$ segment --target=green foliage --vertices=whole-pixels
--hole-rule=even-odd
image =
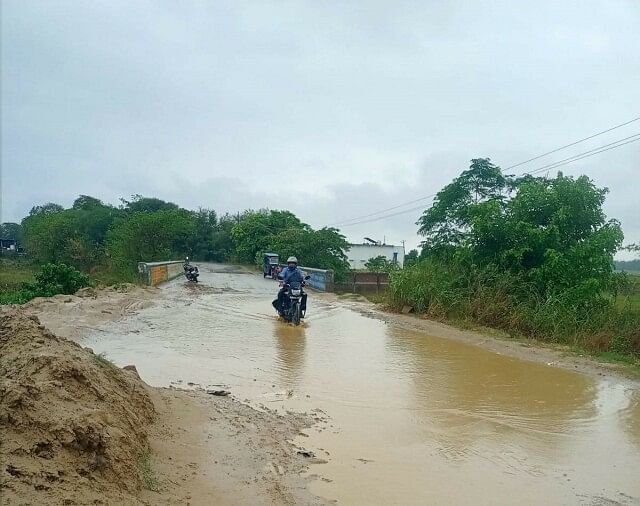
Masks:
[[[151,491],[155,492],[159,492],[159,483],[157,478],[153,470],[151,462],[151,448],[146,448],[140,457],[138,465],[139,465],[139,472],[145,488]]]
[[[35,206],[29,211],[29,216],[35,216],[45,214],[51,214],[60,212],[64,210],[64,209],[61,205],[50,202],[39,206]]]
[[[34,281],[25,281],[21,282],[19,287],[13,286],[12,289],[6,289],[0,290],[0,304],[22,304],[36,297],[49,297],[58,294],[74,294],[77,290],[91,285],[91,279],[86,275],[71,267],[64,264],[44,264],[39,271],[33,274]]]
[[[110,282],[136,279],[137,263],[141,261],[155,261],[188,256],[194,260],[217,261],[237,260],[249,263],[267,249],[273,249],[283,257],[294,254],[304,260],[305,265],[335,270],[338,279],[349,269],[344,252],[348,245],[344,237],[334,229],[313,230],[289,211],[248,211],[234,216],[226,214],[219,218],[215,211],[201,208],[196,211],[181,209],[175,204],[158,199],[135,195],[129,200],[122,199],[122,206],[116,208],[88,195],[80,195],[68,210],[53,203],[35,207],[22,223],[26,250],[32,259],[41,264],[49,263],[70,265],[91,273],[101,280]]]
[[[378,255],[380,256],[370,258],[365,264],[366,269],[371,272],[384,272],[388,273],[394,270],[398,269],[397,264],[391,261],[382,255]]]
[[[138,194],[131,196],[131,200],[120,199],[123,205],[124,210],[131,213],[145,212],[152,213],[164,210],[175,210],[179,209],[179,206],[173,203],[165,201],[161,199],[147,197]]]
[[[423,245],[425,249],[441,252],[446,251],[463,243],[477,214],[485,214],[491,211],[490,207],[485,210],[481,204],[485,202],[492,202],[499,207],[504,198],[505,191],[508,190],[510,181],[503,176],[499,168],[491,163],[488,159],[472,159],[470,167],[451,183],[438,193],[431,208],[425,211],[419,221],[419,233],[427,238]]]
[[[6,222],[1,224],[0,225],[0,238],[4,239],[15,240],[19,243],[21,243],[23,238],[23,232],[22,227],[19,223]]]
[[[247,212],[231,230],[231,234],[235,247],[235,251],[238,261],[246,263],[253,263],[257,254],[266,251],[273,236],[290,229],[295,230],[309,230],[308,225],[304,224],[290,211],[264,210]]]
[[[82,269],[87,269],[103,261],[105,253],[104,248],[107,232],[116,219],[122,215],[122,211],[103,203],[97,199],[84,195],[76,199],[72,208],[46,212],[40,211],[32,213],[22,221],[25,248],[31,257],[40,263],[66,263]]]
[[[576,303],[572,295],[544,299],[540,298],[535,284],[527,281],[523,275],[505,272],[495,267],[483,267],[473,266],[460,259],[445,262],[432,257],[404,270],[392,273],[388,293],[389,302],[397,309],[407,305],[434,318],[462,319],[505,330],[511,333],[548,341],[570,344],[595,351],[622,350],[630,354],[640,355],[640,312],[627,303],[616,304],[609,295]]]
[[[390,300],[397,307],[408,305],[437,317],[468,318],[482,323],[539,338],[561,341],[587,340],[588,336],[601,335],[600,343],[607,341],[607,349],[640,351],[640,316],[630,308],[614,304],[613,296],[624,287],[625,279],[613,270],[613,256],[622,245],[623,235],[618,221],[606,219],[602,207],[607,190],[598,188],[585,176],[576,178],[559,175],[551,179],[528,176],[520,179],[501,175],[500,170],[486,159],[475,159],[470,168],[439,192],[432,207],[424,212],[419,222],[419,232],[425,236],[424,248],[418,263],[392,275],[390,285]]]
[[[46,264],[42,266],[40,271],[35,274],[35,283],[31,284],[26,284],[25,287],[33,291],[39,296],[51,296],[57,294],[72,294],[80,289],[91,285],[91,280],[87,275],[70,266],[63,264]]]
[[[114,269],[126,278],[134,278],[138,262],[145,261],[157,261],[175,258],[183,258],[189,254],[187,246],[188,241],[195,233],[195,225],[188,211],[177,209],[166,209],[155,212],[136,212],[120,220],[108,231],[106,243],[110,262]]]
[[[303,228],[288,228],[270,237],[265,248],[257,254],[261,256],[264,251],[272,251],[278,254],[281,259],[285,259],[291,256],[296,256],[301,264],[308,267],[323,269],[330,269],[334,271],[336,280],[340,281],[344,278],[349,270],[348,260],[344,251],[348,249],[349,245],[345,237],[333,228],[323,228],[319,230],[313,230],[305,225]]]
[[[419,254],[417,249],[412,249],[405,255],[404,260],[404,268],[406,268],[416,264],[417,263],[419,258]]]
[[[15,257],[9,258],[0,258],[0,304],[19,304],[27,301],[21,292],[25,283],[31,283],[35,281],[34,275],[36,268],[31,262],[23,258]]]

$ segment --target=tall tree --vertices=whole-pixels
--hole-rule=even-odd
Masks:
[[[512,184],[511,180],[503,176],[499,168],[490,162],[489,158],[480,158],[471,160],[470,168],[462,173],[436,195],[433,205],[423,213],[417,224],[419,225],[419,233],[425,237],[423,245],[426,250],[439,251],[462,244],[467,239],[471,225],[477,214],[486,212],[482,204],[488,202],[495,202],[499,207],[503,204],[506,193]]]

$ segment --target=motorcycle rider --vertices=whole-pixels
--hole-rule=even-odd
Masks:
[[[276,299],[272,303],[275,309],[280,313],[284,313],[284,303],[287,290],[286,285],[293,283],[298,283],[302,286],[304,279],[304,274],[298,267],[298,259],[294,256],[290,256],[287,260],[287,267],[282,270],[277,277],[283,281],[283,285],[279,291]],[[304,312],[306,308],[306,294],[304,294],[302,298],[301,308]]]

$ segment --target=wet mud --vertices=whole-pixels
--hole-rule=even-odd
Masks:
[[[276,319],[271,304],[278,285],[262,276],[220,266],[203,266],[198,286],[177,279],[163,287],[155,304],[102,325],[81,343],[123,365],[134,363],[144,381],[156,386],[228,390],[254,407],[311,414],[316,423],[294,442],[312,452],[313,463],[307,472],[312,492],[343,504],[640,504],[640,395],[635,384],[614,378],[592,376],[497,353],[472,344],[411,329],[388,318],[367,317],[334,297],[311,292],[308,315],[302,327],[291,327]]]

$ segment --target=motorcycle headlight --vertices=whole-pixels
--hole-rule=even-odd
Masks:
[[[299,289],[292,289],[291,291],[291,295],[294,296],[300,296],[301,294],[301,290]]]

